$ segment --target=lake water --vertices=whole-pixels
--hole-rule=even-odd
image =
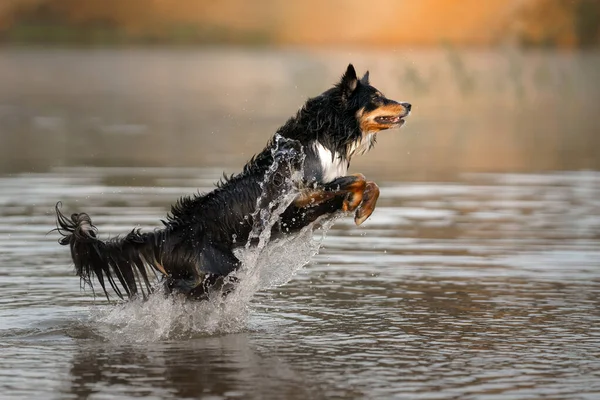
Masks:
[[[296,50],[37,50],[5,49],[0,51],[0,266],[0,393],[2,398],[223,398],[572,399],[600,399],[600,160],[595,101],[599,100],[597,54],[405,52],[393,53],[312,52]],[[81,288],[69,262],[68,250],[57,244],[52,207],[60,199],[66,212],[87,211],[105,238],[125,233],[133,227],[155,228],[178,196],[209,190],[224,170],[235,173],[307,96],[321,92],[339,75],[349,60],[360,70],[369,66],[373,83],[391,97],[415,103],[414,111],[403,130],[382,134],[375,149],[351,166],[379,183],[382,193],[375,213],[361,228],[349,218],[340,219],[328,232],[315,231],[314,241],[301,237],[253,266],[261,277],[250,298],[237,296],[221,304],[183,304],[154,296],[147,303],[111,304]],[[297,268],[315,248],[320,243],[320,251],[304,268]]]

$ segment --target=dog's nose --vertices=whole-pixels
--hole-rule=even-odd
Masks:
[[[399,103],[408,111],[412,110],[411,109],[411,104],[409,103],[405,103],[405,102],[403,103]]]

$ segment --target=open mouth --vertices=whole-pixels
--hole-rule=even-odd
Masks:
[[[404,120],[402,117],[398,116],[378,116],[374,119],[376,123],[388,125],[400,124],[404,124]]]

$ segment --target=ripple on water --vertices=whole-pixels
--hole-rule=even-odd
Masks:
[[[191,193],[218,174],[211,170],[62,169],[49,173],[0,178],[0,317],[1,375],[0,389],[8,397],[121,397],[142,396],[166,398],[212,395],[223,398],[257,393],[264,397],[309,398],[351,397],[396,398],[593,398],[600,394],[600,332],[597,321],[600,316],[600,177],[591,172],[535,175],[474,175],[454,184],[420,183],[382,186],[382,197],[373,218],[357,229],[350,219],[339,220],[326,237],[307,231],[294,239],[239,256],[254,260],[258,268],[245,271],[247,286],[227,298],[198,304],[152,295],[148,301],[111,305],[80,288],[68,264],[68,254],[48,232],[53,226],[52,207],[61,198],[69,211],[88,210],[103,235],[125,232],[137,224],[143,228],[154,228],[175,196]],[[108,175],[129,183],[132,176],[150,183],[134,186],[106,185]],[[322,240],[323,248],[305,271],[299,269],[314,255]]]

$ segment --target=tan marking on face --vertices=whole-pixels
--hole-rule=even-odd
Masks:
[[[360,128],[364,134],[371,133],[375,133],[381,130],[388,129],[394,125],[375,122],[375,117],[386,116],[404,116],[408,115],[408,110],[400,104],[392,104],[390,105],[382,106],[368,113],[361,109],[363,111],[359,117]]]
[[[361,121],[360,127],[363,134],[371,133],[375,133],[379,131],[387,128],[387,126],[384,126],[380,124],[373,122],[371,122],[367,120],[368,121]]]

